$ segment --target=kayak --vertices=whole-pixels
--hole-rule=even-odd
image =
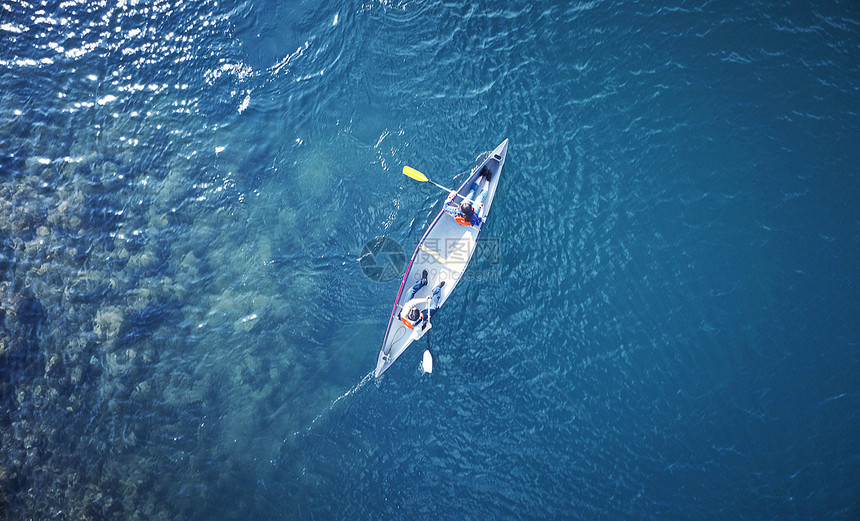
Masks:
[[[426,230],[408,264],[397,294],[380,351],[377,357],[377,363],[374,375],[379,378],[410,345],[424,335],[429,328],[421,329],[420,325],[412,329],[400,319],[400,313],[409,298],[410,288],[420,279],[424,270],[428,272],[426,284],[415,295],[416,299],[429,297],[437,285],[444,281],[437,309],[440,309],[461,279],[476,249],[478,237],[486,224],[508,148],[507,138],[479,165],[475,168],[456,192],[454,203],[460,204],[468,195],[470,190],[485,168],[490,172],[489,181],[482,179],[478,194],[486,186],[487,194],[483,202],[482,221],[478,227],[461,225],[452,215],[445,211],[444,205]],[[474,205],[476,213],[479,206]]]

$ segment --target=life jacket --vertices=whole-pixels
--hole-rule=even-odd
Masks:
[[[458,213],[459,214],[455,217],[456,223],[457,221],[460,225],[467,226],[471,226],[472,224],[471,222],[467,222],[462,214]]]
[[[400,318],[404,325],[410,329],[410,330],[414,330],[414,326],[410,320],[406,317],[407,313],[402,313],[400,317]],[[423,312],[419,310],[420,315],[418,320],[416,323],[420,322],[424,317],[424,313]],[[405,309],[402,311],[406,311]]]
[[[478,228],[482,225],[483,221],[478,212],[473,212],[471,219],[472,222],[466,221],[464,214],[458,210],[452,213],[454,218],[457,223],[463,226],[470,226]]]
[[[472,222],[467,222],[463,213],[459,209],[458,205],[451,203],[447,203],[443,210],[450,214],[454,218],[457,223],[463,226],[473,226],[477,220],[476,218],[477,216],[474,212],[472,215]]]

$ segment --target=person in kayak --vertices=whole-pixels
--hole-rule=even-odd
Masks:
[[[444,210],[455,218],[458,223],[464,226],[471,226],[476,228],[480,228],[482,222],[483,204],[488,192],[489,182],[492,174],[489,168],[485,165],[467,195],[464,202],[458,205],[453,200],[457,194],[456,190],[450,193],[445,205]],[[480,185],[484,179],[487,181],[480,193],[475,197]],[[478,212],[475,211],[473,206],[471,200],[479,206]]]
[[[411,289],[406,302],[398,316],[405,326],[412,330],[420,324],[423,330],[437,310],[441,299],[441,290],[444,286],[446,282],[442,281],[433,289],[431,296],[419,298],[414,298],[414,294],[427,284],[427,273],[425,269],[421,279],[415,283]]]

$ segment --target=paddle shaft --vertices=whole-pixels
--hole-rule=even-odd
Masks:
[[[407,166],[404,166],[403,171],[404,175],[405,175],[420,182],[428,182],[439,188],[448,192],[452,192],[452,190],[429,179],[427,176],[411,167]],[[476,201],[466,198],[458,193],[456,195],[461,197],[463,201],[467,201],[471,203],[475,203]]]
[[[448,192],[452,192],[451,191],[450,189],[446,187],[436,183],[433,181],[428,179],[427,181],[435,186]]]
[[[432,370],[432,354],[430,350],[430,333],[428,330],[426,334],[427,338],[427,347],[425,352],[429,358],[430,362],[430,367]],[[422,362],[422,368],[427,369],[425,366],[423,359]]]
[[[478,204],[473,200],[468,198],[458,193],[454,196],[462,198],[462,202],[469,202],[474,204]],[[432,181],[428,179],[428,182],[450,193],[453,190],[451,190]]]

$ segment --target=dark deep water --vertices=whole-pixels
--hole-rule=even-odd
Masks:
[[[856,2],[759,2],[737,7],[717,3],[567,2],[181,2],[0,1],[0,519],[690,519],[860,519],[860,300],[857,287],[860,246],[860,8]],[[363,275],[358,262],[364,243],[380,235],[395,239],[409,252],[445,195],[399,174],[406,163],[451,186],[505,137],[511,146],[484,240],[492,254],[478,259],[433,323],[434,374],[420,374],[420,347],[409,349],[379,382],[369,378],[399,282],[376,283]]]

